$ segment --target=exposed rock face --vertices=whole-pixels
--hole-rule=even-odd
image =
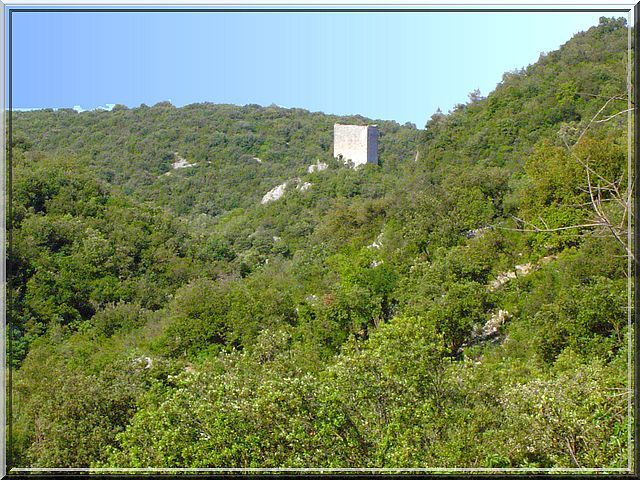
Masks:
[[[508,311],[500,309],[496,312],[495,311],[483,326],[475,326],[473,330],[469,344],[464,344],[463,347],[472,344],[476,344],[484,342],[492,341],[494,342],[499,341],[500,333],[500,329],[512,316]]]
[[[306,302],[310,303],[311,304],[317,304],[319,300],[318,296],[314,294],[310,294],[305,297]]]
[[[264,195],[261,201],[261,204],[266,204],[270,202],[275,201],[281,198],[284,194],[287,186],[287,181],[277,186],[272,189]]]
[[[500,309],[497,313],[492,314],[491,318],[486,322],[482,329],[482,337],[487,338],[496,336],[499,332],[500,327],[508,320],[511,316],[508,311]]]
[[[539,267],[530,263],[515,266],[515,271],[511,271],[502,273],[497,276],[489,285],[489,291],[495,291],[510,280],[518,277],[526,275]]]
[[[379,249],[381,248],[383,244],[382,243],[383,232],[381,232],[376,238],[373,243],[367,246],[367,248],[374,248]]]
[[[261,204],[266,204],[273,201],[279,200],[284,194],[288,186],[292,183],[294,184],[296,189],[300,191],[305,191],[309,189],[313,184],[309,182],[301,182],[301,178],[294,178],[293,180],[285,182],[275,187],[265,194],[261,200]]]
[[[533,265],[534,264],[528,263],[521,265],[517,265],[515,266],[516,272],[520,275],[525,275],[531,272],[534,268],[538,268]]]
[[[142,356],[140,357],[136,357],[133,362],[141,366],[145,369],[151,369],[153,365],[153,361],[150,357],[146,356]]]
[[[307,169],[308,173],[312,173],[315,171],[319,172],[327,169],[328,165],[325,163],[319,161],[318,160],[316,164],[309,165]]]
[[[483,227],[479,228],[467,231],[465,235],[468,238],[473,238],[482,236],[482,235],[488,231],[491,227]]]
[[[493,291],[499,288],[506,283],[511,279],[515,279],[517,276],[515,272],[509,271],[510,272],[505,272],[498,275],[495,280],[492,281],[489,286],[489,291]]]
[[[192,167],[197,165],[197,163],[193,163],[193,164],[190,163],[185,159],[179,156],[177,152],[173,152],[176,160],[172,163],[172,167],[174,170],[177,169]]]

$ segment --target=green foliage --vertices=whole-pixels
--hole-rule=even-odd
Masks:
[[[606,358],[613,356],[622,344],[627,321],[626,308],[626,281],[622,279],[616,281],[596,276],[589,285],[581,285],[561,293],[557,301],[540,309],[534,319],[534,324],[539,330],[540,353],[549,362],[554,361],[557,355],[566,348],[571,348],[589,358],[597,356]]]
[[[547,467],[552,466],[571,468],[580,468],[585,465],[598,465],[602,468],[624,468],[625,436],[627,432],[625,380],[615,368],[608,368],[597,362],[576,366],[580,359],[568,352],[562,361],[571,366],[568,371],[558,373],[554,378],[546,380],[540,379],[533,380],[523,385],[517,385],[505,391],[501,401],[510,434],[502,440],[510,451],[512,464]]]
[[[624,240],[597,222],[603,214],[626,224],[623,197],[627,174],[626,117],[618,114],[605,122],[590,122],[609,97],[624,93],[627,32],[623,20],[606,19],[525,69],[509,73],[486,99],[473,91],[468,104],[434,114],[424,130],[380,120],[380,165],[351,169],[330,156],[332,123],[372,123],[361,116],[340,117],[276,107],[197,104],[175,109],[170,103],[92,112],[54,111],[14,112],[12,250],[10,260],[11,338],[14,372],[14,452],[20,466],[135,467],[624,467],[628,448],[626,400],[627,285]],[[262,205],[263,194],[286,181],[288,185],[282,198]],[[603,119],[627,107],[614,97],[600,113]],[[173,169],[178,156],[195,165]],[[321,171],[307,169],[318,162],[327,164]]]
[[[453,284],[441,298],[437,300],[434,306],[429,312],[429,316],[436,324],[438,331],[442,334],[451,355],[457,355],[461,346],[470,339],[473,328],[484,323],[488,308],[485,287],[474,282]]]
[[[206,279],[202,279],[184,287],[177,292],[174,300],[171,304],[170,311],[167,317],[168,324],[157,341],[161,352],[174,356],[181,355],[192,356],[204,350],[215,352],[212,347],[226,345],[229,332],[229,327],[226,316],[230,306],[223,290],[215,283]]]
[[[318,160],[334,163],[328,153],[334,123],[374,123],[361,117],[341,117],[295,109],[272,107],[194,104],[177,109],[166,101],[150,107],[76,113],[71,110],[23,112],[13,112],[14,127],[25,146],[36,152],[44,151],[77,156],[101,179],[122,187],[124,191],[169,208],[177,214],[203,214],[216,216],[237,208],[245,208],[254,204],[274,186],[302,173]],[[414,127],[401,127],[395,122],[377,120],[381,135],[380,160],[385,171],[394,171],[402,161],[415,155],[415,142],[418,132]],[[355,175],[343,175],[332,185],[338,195],[349,197],[369,188]],[[171,169],[176,153],[195,166],[177,170]]]
[[[106,446],[114,444],[116,433],[123,431],[136,407],[136,399],[148,386],[150,376],[131,350],[131,338],[122,337],[106,339],[98,330],[75,334],[66,340],[57,329],[48,337],[41,337],[35,342],[22,368],[14,374],[13,399],[14,452],[17,464],[44,467],[89,467],[92,462],[104,457]]]

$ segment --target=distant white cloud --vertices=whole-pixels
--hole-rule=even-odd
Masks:
[[[93,108],[93,110],[111,111],[115,106],[116,104],[107,103],[107,104]],[[22,112],[42,110],[46,108],[51,108],[49,107],[37,107],[35,108],[14,108],[11,110],[18,112]],[[79,113],[89,111],[92,109],[85,109],[80,105],[75,105],[71,108]],[[51,109],[55,110],[53,111],[69,108],[67,107],[55,107]]]
[[[93,110],[103,110],[110,111],[114,108],[116,104],[105,104],[105,106],[98,106]]]

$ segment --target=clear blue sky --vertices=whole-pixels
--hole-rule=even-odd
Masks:
[[[120,103],[130,107],[170,100],[176,107],[195,102],[275,104],[337,114],[361,114],[372,118],[415,122],[420,129],[439,106],[444,111],[466,101],[468,93],[477,88],[485,95],[495,88],[503,73],[536,62],[540,53],[555,50],[577,32],[597,24],[599,17],[613,14],[579,13],[274,13],[195,13],[111,12],[105,13],[13,12],[13,108],[71,107],[79,105],[88,110],[100,105]]]

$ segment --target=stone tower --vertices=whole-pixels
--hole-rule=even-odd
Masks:
[[[378,130],[377,125],[362,126],[352,125],[334,124],[334,157],[339,158],[340,156],[344,160],[351,160],[355,166],[369,163],[378,164]]]

